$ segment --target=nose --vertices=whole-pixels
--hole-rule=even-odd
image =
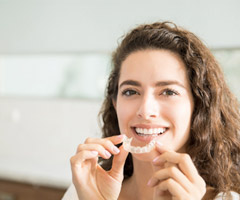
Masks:
[[[152,95],[147,95],[149,96],[144,97],[140,103],[139,108],[138,106],[137,116],[140,118],[146,119],[155,118],[159,116],[159,110],[160,112],[159,104],[158,100]]]

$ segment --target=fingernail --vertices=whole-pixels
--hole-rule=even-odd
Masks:
[[[96,151],[92,151],[90,152],[94,155],[98,155],[98,152]]]
[[[117,137],[120,139],[121,139],[125,136],[123,135],[118,135]]]
[[[159,165],[160,165],[164,163],[164,160],[159,156],[155,158],[154,158],[152,162],[154,163],[152,164]]]
[[[155,186],[158,182],[159,181],[155,178],[151,178],[148,182],[147,185],[151,187]]]
[[[164,145],[159,141],[156,141],[157,146],[161,147],[162,146]]]
[[[152,181],[150,180],[152,179],[150,179],[147,184],[149,186],[151,186]]]
[[[153,163],[156,163],[158,161],[159,157],[157,157],[153,159]]]
[[[117,154],[121,151],[115,146],[113,148],[113,152]]]
[[[105,154],[107,158],[111,157],[111,154],[106,150],[105,149]]]

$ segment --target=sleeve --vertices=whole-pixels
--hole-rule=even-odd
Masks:
[[[63,200],[79,200],[76,190],[74,184],[71,184],[69,188],[67,190],[62,199]]]
[[[231,191],[230,193],[230,197],[231,195],[232,200],[240,200],[240,194],[239,194],[235,192]],[[224,193],[219,193],[214,200],[222,200],[226,199],[226,195],[222,194]]]

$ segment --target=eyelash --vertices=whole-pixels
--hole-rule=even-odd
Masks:
[[[168,88],[164,89],[164,91],[160,94],[162,94],[167,97],[172,96],[179,95],[179,93],[175,90]],[[168,95],[170,94],[166,94],[167,92],[171,92],[173,94]],[[164,93],[165,93],[165,94],[164,95]]]
[[[178,95],[180,94],[175,90],[169,88],[165,88],[167,89],[163,89],[165,90],[159,94],[162,95],[163,95],[167,97]],[[124,96],[125,96],[129,97],[137,94],[138,95],[140,94],[135,90],[131,89],[127,89],[123,91],[122,94]],[[171,94],[168,93],[170,92]]]
[[[123,91],[122,94],[123,96],[127,96],[128,97],[133,95],[140,94],[138,92],[132,89],[127,89]],[[129,93],[131,94],[126,94]]]

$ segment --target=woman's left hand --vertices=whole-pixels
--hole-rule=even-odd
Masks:
[[[191,157],[187,154],[174,152],[167,149],[161,145],[157,144],[155,149],[161,154],[153,160],[153,163],[157,169],[148,183],[149,186],[155,188],[154,196],[154,200],[160,199],[164,196],[166,199],[181,200],[181,199],[188,200],[201,200],[204,195],[206,191],[206,184],[202,177],[199,175],[197,170],[193,163]]]

